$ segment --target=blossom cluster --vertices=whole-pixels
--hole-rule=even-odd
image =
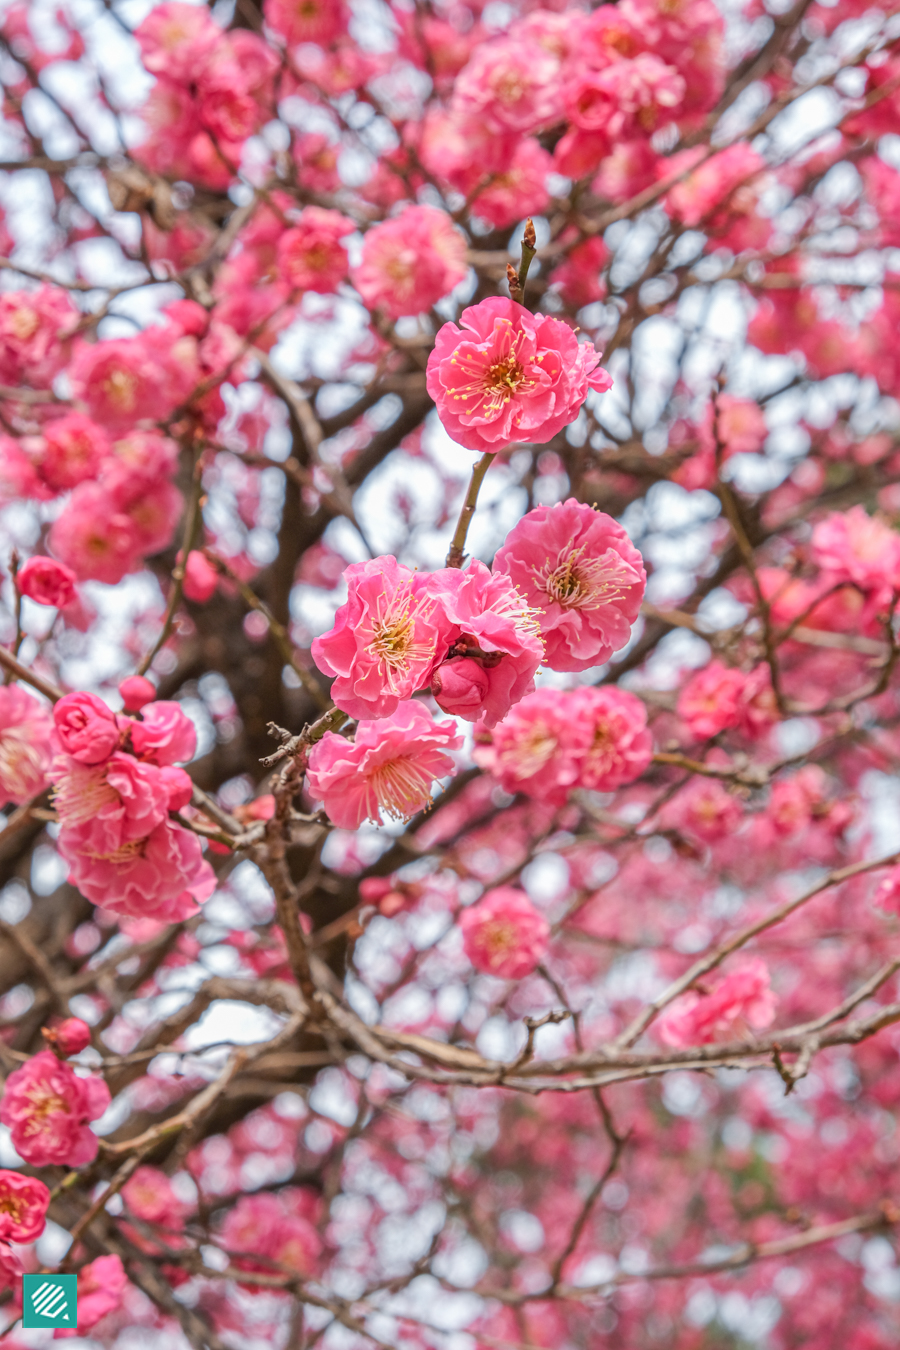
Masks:
[[[215,874],[203,857],[199,838],[170,817],[189,805],[194,785],[178,762],[192,759],[196,746],[196,730],[176,702],[148,701],[133,716],[114,714],[100,698],[85,692],[63,696],[53,707],[53,718],[60,749],[49,768],[60,829],[57,848],[69,867],[69,878],[87,898],[115,913],[170,922],[190,916],[215,888]]]
[[[312,643],[312,654],[322,672],[333,677],[331,695],[337,707],[360,722],[353,744],[328,731],[309,755],[308,786],[336,824],[352,828],[384,811],[406,819],[429,802],[433,780],[454,769],[444,750],[462,745],[447,723],[435,725],[425,707],[408,702],[417,691],[430,691],[440,710],[478,725],[478,734],[494,732],[495,742],[508,747],[517,736],[518,751],[506,750],[500,781],[530,782],[537,793],[552,784],[552,799],[562,802],[569,786],[616,786],[640,775],[649,762],[651,741],[641,700],[621,691],[586,688],[566,694],[534,689],[534,676],[543,660],[552,670],[581,671],[600,665],[627,642],[643,596],[646,577],[641,558],[623,529],[609,517],[573,500],[529,512],[509,534],[491,569],[476,560],[464,569],[448,567],[429,574],[414,573],[389,555],[345,569],[349,598],[338,610],[333,628]],[[536,726],[532,709],[552,705],[556,742],[542,724]]]

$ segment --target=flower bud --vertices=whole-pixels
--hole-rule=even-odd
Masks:
[[[140,675],[133,675],[123,680],[118,686],[118,690],[123,700],[125,712],[136,712],[156,698],[156,689],[150,680]]]
[[[91,1034],[88,1026],[83,1020],[72,1016],[53,1028],[43,1030],[44,1037],[57,1051],[61,1055],[65,1057],[77,1054],[88,1046],[91,1040]]]
[[[205,603],[211,599],[216,590],[219,580],[219,573],[200,550],[193,550],[189,552],[185,566],[183,589],[184,594],[187,599],[196,603]]]
[[[432,679],[431,691],[439,707],[450,715],[470,716],[478,711],[484,702],[489,686],[489,678],[483,667],[473,659],[465,658],[446,662],[437,668]]]
[[[64,751],[82,764],[95,765],[107,760],[119,743],[120,733],[115,716],[102,700],[88,692],[75,692],[65,696],[55,704],[53,714],[56,730]]]

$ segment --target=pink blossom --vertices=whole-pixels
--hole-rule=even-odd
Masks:
[[[75,851],[89,858],[112,860],[133,856],[135,844],[148,836],[167,816],[169,795],[167,783],[155,766],[142,763],[129,754],[115,751],[103,765],[81,763],[67,756],[58,756],[53,765],[55,783],[54,800],[61,827],[60,837],[69,852]]]
[[[150,327],[136,337],[90,343],[82,341],[77,344],[69,370],[73,393],[85,402],[92,418],[114,432],[129,432],[141,419],[158,420],[169,414],[190,391],[196,381],[196,373],[187,357],[196,350],[195,340],[164,328]]]
[[[45,1038],[62,1056],[66,1057],[78,1054],[91,1043],[91,1034],[89,1026],[82,1020],[76,1017],[71,1017],[64,1020],[51,1029],[44,1029],[43,1034]]]
[[[617,142],[601,160],[597,174],[591,186],[594,193],[614,203],[624,202],[656,182],[658,157],[643,136],[630,140]]]
[[[59,1060],[52,1051],[44,1049],[7,1077],[0,1107],[0,1121],[10,1128],[13,1146],[25,1161],[36,1166],[55,1165],[80,1166],[92,1161],[97,1153],[100,1142],[87,1123],[103,1115],[110,1102],[110,1093],[102,1079],[93,1075],[79,1077],[68,1063]]]
[[[493,42],[478,45],[456,81],[453,102],[454,110],[479,118],[492,132],[526,134],[541,128],[557,118],[561,110],[561,90],[558,77],[559,60],[535,41],[501,38]]]
[[[518,142],[510,160],[498,174],[492,175],[489,184],[474,198],[472,210],[498,229],[512,224],[530,213],[536,215],[545,210],[550,198],[545,185],[547,176],[554,168],[552,157],[533,138],[527,137]]]
[[[298,224],[283,233],[279,241],[277,254],[279,275],[288,290],[311,291],[326,294],[334,292],[348,274],[348,252],[339,240],[358,229],[354,221],[338,212],[308,205],[303,211]]]
[[[53,493],[41,477],[37,460],[25,452],[24,446],[27,442],[20,442],[10,436],[0,435],[0,502],[12,501],[18,498],[28,498],[41,501],[49,500]]]
[[[812,539],[812,554],[814,562],[836,582],[851,582],[867,592],[889,592],[900,589],[900,535],[878,516],[870,516],[862,505],[856,505],[843,512],[833,512],[815,526]]]
[[[55,747],[54,725],[48,708],[17,685],[0,686],[0,800],[22,805],[44,790],[49,782],[49,770]]]
[[[569,692],[568,709],[582,739],[582,748],[579,755],[579,785],[596,791],[610,791],[636,779],[646,770],[652,758],[652,738],[648,728],[646,708],[638,696],[614,686],[584,686]]]
[[[202,605],[210,600],[218,587],[219,573],[200,550],[192,550],[188,553],[183,584],[183,591],[186,599]]]
[[[521,979],[530,974],[545,956],[549,942],[550,928],[548,922],[535,908],[523,891],[503,885],[487,892],[478,903],[463,910],[459,919],[465,953],[478,971],[504,979]]]
[[[133,527],[139,554],[145,556],[160,552],[170,544],[183,509],[183,497],[174,484],[164,481],[146,485],[134,480],[128,487],[111,493],[114,508],[119,507],[125,512]]]
[[[726,667],[720,660],[713,660],[689,679],[680,693],[677,704],[678,714],[684,721],[692,738],[699,740],[707,739],[736,726],[740,720],[742,699],[747,679],[741,670]]]
[[[64,608],[76,600],[76,576],[70,568],[46,556],[33,556],[21,567],[16,578],[17,590],[39,604]]]
[[[124,709],[128,712],[136,712],[155,699],[156,691],[155,686],[145,676],[135,675],[127,677],[118,685],[118,691],[123,700]]]
[[[222,37],[222,31],[214,22],[207,10],[191,4],[171,0],[154,8],[134,31],[147,70],[154,74],[189,83],[193,80]]]
[[[70,373],[74,391],[87,402],[92,418],[112,430],[128,430],[136,421],[155,418],[160,414],[159,391],[159,374],[151,354],[139,339],[117,339],[93,344],[81,343],[71,364]]]
[[[312,642],[311,653],[320,670],[335,678],[330,695],[337,706],[356,718],[389,716],[401,701],[428,684],[440,644],[449,644],[449,628],[433,598],[425,594],[426,580],[389,555],[346,567],[344,575],[349,591],[347,602],[338,609],[332,630]]]
[[[743,811],[740,801],[715,779],[696,778],[683,790],[673,804],[673,815],[679,826],[685,833],[706,843],[715,843],[732,835],[742,821]]]
[[[579,762],[584,745],[569,710],[569,695],[562,691],[550,688],[540,688],[523,698],[494,729],[489,740],[475,745],[474,758],[478,764],[491,772],[505,790],[512,794],[522,793],[556,807],[564,806],[570,789],[578,782]]]
[[[596,235],[573,247],[563,261],[550,273],[549,280],[558,290],[567,304],[576,309],[603,299],[606,294],[606,286],[601,276],[610,260],[610,252],[601,236]]]
[[[590,387],[599,393],[612,387],[611,377],[599,365],[599,357],[593,347],[578,343],[572,329],[558,319],[533,314],[513,301],[494,296],[462,311],[462,329],[450,322],[441,327],[427,365],[427,387],[447,431],[453,439],[470,450],[496,452],[512,442],[545,443],[576,418]]]
[[[131,744],[136,755],[141,759],[157,765],[170,765],[191,760],[196,752],[196,728],[176,701],[155,701],[142,706],[141,720],[133,722],[131,729]]]
[[[159,770],[160,777],[165,787],[167,794],[168,808],[169,812],[182,810],[191,802],[193,795],[193,783],[190,777],[183,769],[166,765]]]
[[[145,489],[150,488],[177,471],[178,447],[172,439],[152,430],[132,430],[126,435],[116,439],[112,455],[104,464],[102,477],[103,485],[124,508],[129,508]]]
[[[441,709],[452,716],[459,716],[471,721],[477,721],[490,689],[490,679],[488,671],[477,661],[470,658],[461,657],[454,660],[445,661],[435,670],[431,684],[431,693]]]
[[[603,133],[611,141],[625,139],[637,132],[650,133],[673,118],[674,111],[684,98],[686,88],[684,80],[675,68],[649,53],[641,52],[634,59],[617,61],[600,71],[588,71],[577,77],[566,87],[566,109],[571,122],[581,130]]]
[[[69,865],[69,879],[88,900],[114,913],[139,918],[148,917],[167,923],[180,921],[198,912],[196,903],[209,898],[216,886],[215,875],[203,856],[197,835],[165,819],[144,839],[134,841],[113,858],[92,858],[69,846],[66,831],[61,831],[58,843],[59,851]]]
[[[122,1196],[129,1212],[134,1217],[147,1223],[163,1225],[171,1229],[179,1229],[184,1223],[184,1206],[177,1196],[169,1177],[157,1168],[145,1164],[138,1167],[122,1189]]]
[[[477,117],[432,105],[428,111],[421,126],[416,128],[416,149],[423,165],[436,177],[447,182],[458,191],[468,195],[484,184],[486,178],[503,174],[514,156],[519,140],[514,134],[499,135],[491,130]]]
[[[431,206],[407,206],[398,216],[371,227],[364,237],[361,264],[352,270],[352,280],[367,307],[381,309],[390,318],[421,313],[450,292],[467,274],[465,239],[444,212]]]
[[[272,1264],[308,1278],[314,1274],[322,1251],[321,1239],[312,1224],[301,1215],[289,1213],[282,1197],[268,1194],[243,1195],[227,1213],[221,1236],[221,1245],[235,1256],[234,1265],[246,1271],[272,1273]]]
[[[761,958],[749,958],[718,982],[709,992],[687,991],[666,1010],[656,1023],[656,1032],[662,1042],[670,1047],[681,1047],[735,1038],[752,1038],[754,1033],[767,1027],[774,1021],[777,999],[770,987],[769,971]]]
[[[83,765],[96,765],[108,759],[120,741],[120,731],[114,714],[100,698],[87,692],[76,692],[64,696],[53,707],[53,718],[63,751]]]
[[[137,569],[140,563],[141,547],[139,531],[131,517],[116,507],[108,492],[98,483],[81,483],[51,529],[49,540],[50,548],[75,574],[79,580],[93,579],[115,585],[128,573]]]
[[[79,1336],[95,1327],[101,1320],[120,1306],[128,1283],[127,1277],[120,1257],[114,1254],[99,1257],[79,1271],[77,1289],[77,1329],[61,1328],[54,1332],[54,1339],[70,1338]]]
[[[292,147],[292,153],[298,172],[299,181],[309,191],[316,193],[333,193],[340,184],[340,178],[337,168],[340,146],[331,142],[328,137],[321,133],[312,132],[294,136]]]
[[[695,228],[703,223],[705,218],[728,199],[739,196],[742,185],[760,174],[767,166],[764,157],[746,143],[738,143],[719,152],[704,161],[691,174],[674,185],[663,200],[673,217],[691,228]],[[702,158],[702,147],[696,147],[664,160],[661,170],[667,178],[683,171],[695,159]]]
[[[379,823],[381,812],[394,819],[405,820],[430,803],[434,780],[455,773],[455,764],[446,751],[460,748],[462,742],[452,722],[436,723],[426,709],[414,701],[401,704],[389,717],[358,723],[354,742],[329,732],[311,749],[307,774],[310,796],[324,802],[326,812],[334,824],[345,829],[357,829],[366,819]]]
[[[46,425],[44,430],[42,448],[39,460],[39,471],[42,478],[53,491],[60,492],[72,489],[80,483],[97,476],[103,461],[111,452],[112,446],[106,432],[88,417],[79,413],[70,413]]]
[[[722,393],[716,401],[717,413],[710,407],[709,420],[715,417],[718,435],[730,454],[745,453],[755,453],[761,450],[769,432],[763,410],[756,401]]]
[[[609,516],[571,498],[561,505],[539,507],[526,514],[515,526],[494,558],[493,572],[507,575],[521,594],[540,615],[546,662],[552,670],[582,671],[605,662],[627,643],[645,591],[646,581],[642,558],[623,528]]]
[[[343,0],[305,0],[301,6],[294,0],[265,0],[264,11],[266,23],[286,40],[289,46],[309,43],[324,44],[331,43],[345,32],[349,15]]]
[[[27,385],[38,388],[47,388],[65,363],[68,353],[68,340],[76,327],[78,316],[66,291],[52,285],[42,285],[31,291],[5,291],[0,294],[0,383],[10,386]]]
[[[0,1242],[32,1243],[44,1230],[50,1199],[50,1191],[40,1179],[25,1176],[18,1172],[0,1168]]]
[[[766,814],[776,833],[783,836],[791,836],[806,828],[812,821],[814,814],[821,814],[825,801],[826,782],[824,772],[818,765],[807,765],[789,778],[777,780],[772,786]]]
[[[900,911],[900,866],[893,866],[878,884],[872,898],[875,905],[894,913]]]
[[[437,611],[446,626],[440,631],[449,645],[448,658],[452,662],[458,658],[477,661],[483,668],[487,681],[481,702],[464,713],[460,707],[453,710],[473,722],[483,715],[485,727],[492,727],[523,697],[534,688],[534,676],[543,659],[543,646],[537,616],[507,576],[491,574],[486,565],[473,559],[465,570],[446,568],[433,573],[428,580],[426,594],[435,602]],[[440,664],[434,674],[442,684],[444,667]]]

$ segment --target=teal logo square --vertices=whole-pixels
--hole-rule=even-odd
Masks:
[[[62,1328],[77,1329],[77,1274],[66,1274],[25,1274],[23,1278],[23,1305],[22,1328],[27,1329],[50,1328]]]

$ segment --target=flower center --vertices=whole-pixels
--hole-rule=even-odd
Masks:
[[[501,753],[500,758],[517,779],[528,779],[537,773],[551,758],[557,748],[558,739],[547,726],[537,721],[532,727],[527,737]]]
[[[38,314],[28,306],[21,306],[14,311],[10,318],[10,327],[15,337],[21,341],[26,341],[32,337],[39,327],[40,321]]]
[[[539,586],[551,599],[567,609],[591,610],[622,599],[627,588],[639,580],[638,573],[611,548],[599,557],[584,558],[585,545],[575,549],[570,545],[568,551],[558,555],[555,567],[549,561],[542,566],[533,568]]]
[[[382,593],[376,610],[368,648],[379,665],[382,677],[396,693],[398,678],[405,676],[411,665],[429,661],[434,654],[434,642],[417,638],[413,595],[407,590],[400,592],[389,599]]]
[[[431,774],[413,759],[406,757],[401,757],[378,767],[369,775],[367,783],[367,795],[371,819],[377,819],[378,807],[392,818],[398,820],[407,820],[430,800]]]
[[[0,779],[7,791],[19,796],[29,796],[41,774],[41,755],[37,749],[29,744],[27,731],[25,727],[7,729],[0,736]]]
[[[519,71],[507,68],[494,83],[493,92],[500,103],[508,107],[516,105],[524,96],[528,87],[527,82]]]
[[[142,855],[146,839],[139,839],[125,842],[116,850],[110,853],[83,852],[83,856],[117,865],[127,864]]]
[[[119,797],[115,790],[106,780],[102,772],[79,765],[63,775],[54,787],[54,803],[61,823],[67,827],[82,824],[96,817],[104,807],[119,801]]]
[[[58,1113],[71,1114],[69,1105],[65,1098],[53,1092],[46,1084],[36,1083],[26,1089],[25,1094],[31,1105],[31,1111],[24,1123],[24,1133],[28,1136],[39,1134],[46,1130],[48,1117]]]
[[[23,1217],[25,1210],[25,1202],[18,1197],[11,1194],[6,1194],[0,1198],[0,1212],[10,1214],[16,1223],[22,1222]]]
[[[507,920],[497,919],[484,926],[481,934],[484,948],[487,952],[490,966],[495,967],[510,953],[516,951],[519,945],[518,934],[516,926]]]
[[[111,403],[125,412],[131,411],[135,404],[136,377],[131,373],[121,369],[111,371],[103,383],[103,387]]]
[[[485,378],[485,386],[505,403],[525,382],[525,372],[515,355],[512,351],[508,356],[488,368]]]

